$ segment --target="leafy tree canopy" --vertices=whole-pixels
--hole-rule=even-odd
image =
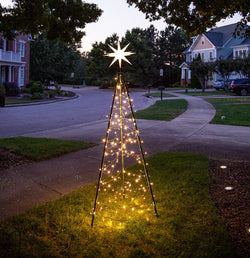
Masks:
[[[152,25],[146,29],[134,28],[126,32],[125,36],[121,38],[121,47],[123,47],[130,43],[128,50],[137,54],[129,56],[132,66],[124,62],[122,69],[124,74],[124,78],[132,84],[136,85],[145,86],[149,84],[156,86],[160,83],[164,83],[165,85],[172,84],[179,80],[179,66],[184,60],[183,52],[187,47],[189,43],[189,39],[185,34],[183,30],[175,28],[171,26],[166,27],[164,31],[159,31]],[[117,49],[118,36],[115,34],[106,39],[104,43],[95,43],[90,53],[86,62],[86,74],[89,76],[100,79],[107,77],[111,78],[116,72],[115,65],[108,68],[111,61],[112,60],[104,55],[113,51],[108,47],[110,45]],[[159,73],[160,69],[164,69],[164,76],[160,78]]]
[[[76,50],[76,46],[63,43],[58,40],[48,41],[44,36],[44,34],[40,34],[31,45],[31,57],[30,64],[31,80],[39,80],[43,82],[51,80],[57,81],[61,83],[66,79],[70,77],[71,72],[73,72],[77,63],[78,63],[81,58],[80,52]]]
[[[79,43],[85,33],[82,31],[87,23],[96,22],[102,11],[94,4],[85,3],[80,0],[13,0],[13,7],[5,8],[0,7],[0,30],[4,35],[5,37],[10,39],[15,36],[14,30],[26,34],[37,35],[45,31],[47,39],[52,40],[58,39],[63,42],[68,43]]]
[[[215,61],[215,71],[222,77],[225,82],[228,82],[229,80],[230,75],[235,71],[239,70],[238,69],[237,61],[236,61],[232,59],[223,59],[221,56],[219,59]]]
[[[190,34],[200,34],[206,31],[206,29],[215,26],[216,22],[228,17],[232,17],[234,14],[238,13],[242,15],[242,19],[238,24],[238,30],[243,29],[244,25],[250,22],[249,7],[249,0],[192,0],[153,0],[155,1],[147,0],[127,0],[129,5],[134,5],[141,11],[146,14],[146,18],[148,18],[151,20],[156,20],[162,18],[169,24],[174,24],[179,27],[181,27]],[[250,35],[250,28],[247,28],[246,35]]]
[[[193,60],[189,67],[190,69],[195,75],[199,81],[202,87],[202,91],[204,92],[206,87],[206,82],[210,73],[214,71],[215,62],[204,62],[201,60],[200,53],[197,58]]]

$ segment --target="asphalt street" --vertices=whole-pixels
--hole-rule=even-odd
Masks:
[[[79,89],[75,88],[65,88],[65,90],[70,90],[76,92],[78,96],[78,98],[72,100],[39,105],[0,108],[0,138],[11,137],[32,133],[42,132],[42,131],[61,128],[98,121],[106,118],[110,111],[110,106],[112,102],[112,97],[113,93],[112,90],[101,90],[97,87],[88,87]],[[142,98],[140,93],[131,93],[131,97],[135,100],[135,109],[138,107],[143,108],[151,104],[150,100],[144,97]]]

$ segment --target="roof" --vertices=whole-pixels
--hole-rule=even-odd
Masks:
[[[191,62],[186,62],[188,61],[184,62],[179,66],[179,68],[183,68],[185,66],[189,67],[190,63]]]
[[[246,46],[250,45],[250,37],[248,37],[244,39],[240,44],[234,45],[233,44],[232,48],[237,47]]]
[[[233,24],[226,25],[221,27],[214,28],[205,33],[204,34],[212,44],[216,47],[223,47],[232,37],[233,39],[233,35],[237,26],[237,23],[233,23]],[[193,41],[190,47],[189,47],[182,53],[186,54],[192,51],[198,40],[200,39],[201,35],[197,35],[196,37],[193,37]],[[237,46],[250,44],[250,37],[245,38],[247,39],[242,40],[242,42],[238,45]],[[245,27],[250,27],[247,25],[245,25]]]
[[[187,53],[191,51],[192,51],[193,46],[195,45],[198,40],[200,36],[199,34],[198,36],[196,36],[192,37],[193,42],[192,42],[191,46],[190,46],[182,53]]]
[[[219,47],[219,46],[223,46],[223,33],[215,32],[209,32],[205,33],[205,35],[210,41],[214,46]]]
[[[212,29],[206,33],[205,34],[206,37],[211,41],[214,46],[218,47],[222,47],[232,36],[236,28],[237,24],[238,23],[234,23],[234,24],[227,25],[225,26],[219,27]]]
[[[242,41],[240,45],[246,45],[250,44],[250,37],[248,37],[243,41]]]

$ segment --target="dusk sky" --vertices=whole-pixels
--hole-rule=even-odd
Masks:
[[[120,37],[124,36],[126,31],[136,27],[143,28],[148,28],[152,24],[159,30],[163,30],[167,25],[163,21],[163,20],[150,23],[150,21],[145,19],[145,15],[133,7],[129,7],[126,0],[91,0],[85,2],[93,3],[97,4],[99,8],[103,10],[103,14],[96,23],[87,24],[86,29],[85,27],[86,36],[83,37],[82,42],[82,51],[90,51],[93,43],[102,41],[103,43],[106,38],[110,36],[114,33],[117,33]],[[234,19],[229,19],[220,22],[216,25],[221,26],[236,22],[240,19],[240,15],[235,15]],[[1,4],[4,6],[11,4],[11,0],[1,0]]]

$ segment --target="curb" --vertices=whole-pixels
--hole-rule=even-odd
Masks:
[[[28,106],[37,105],[41,105],[54,103],[59,102],[71,100],[78,98],[80,96],[77,94],[73,97],[67,98],[63,98],[51,100],[45,101],[35,102],[20,104],[15,104],[5,105],[5,108],[16,107]]]

